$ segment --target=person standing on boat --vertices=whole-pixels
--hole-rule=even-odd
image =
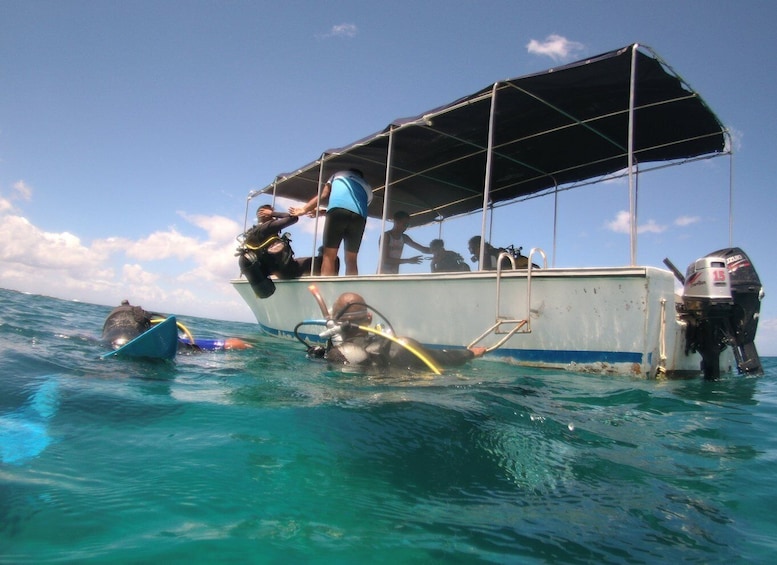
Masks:
[[[345,275],[358,275],[358,255],[365,227],[369,204],[372,199],[372,188],[365,180],[362,172],[358,168],[334,173],[322,188],[320,196],[316,195],[301,207],[291,207],[289,210],[292,216],[298,217],[318,209],[323,202],[328,202],[323,237],[324,250],[321,271],[322,276],[333,276],[337,274],[335,265],[340,245],[344,241],[345,255]]]
[[[454,251],[446,250],[442,239],[435,239],[430,242],[429,247],[432,253],[431,268],[431,272],[453,272],[470,271],[469,267],[462,256]]]
[[[440,366],[458,366],[485,354],[487,348],[479,347],[448,349],[428,349],[412,338],[382,335],[362,329],[371,323],[372,317],[368,306],[361,295],[347,291],[339,296],[332,307],[333,321],[341,327],[338,334],[327,342],[326,348],[309,348],[309,355],[313,357],[321,357],[334,364],[387,367],[425,368],[431,363]]]
[[[393,217],[393,227],[384,233],[385,241],[379,240],[379,245],[383,246],[381,266],[379,272],[383,274],[398,274],[400,264],[418,264],[422,261],[422,256],[418,255],[407,258],[402,258],[403,247],[407,245],[415,249],[424,253],[432,253],[431,249],[416,242],[409,236],[405,232],[409,226],[410,218],[409,213],[402,211],[397,211]]]

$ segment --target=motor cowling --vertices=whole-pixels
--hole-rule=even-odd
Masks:
[[[683,294],[683,300],[686,310],[701,316],[710,317],[728,316],[730,310],[733,305],[733,300],[731,292],[730,278],[726,266],[725,258],[713,255],[709,255],[697,260],[689,266],[686,272]]]
[[[763,374],[762,366],[754,343],[763,291],[759,278],[747,255],[739,248],[728,248],[711,253],[689,265],[685,276],[683,294],[683,309],[688,325],[686,336],[686,351],[697,351],[702,355],[704,378],[718,378],[720,374],[719,355],[728,345],[732,346],[740,374]]]

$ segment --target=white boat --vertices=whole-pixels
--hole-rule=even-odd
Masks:
[[[246,218],[252,197],[265,194],[307,202],[334,171],[358,167],[374,185],[370,216],[384,221],[399,209],[409,212],[413,227],[482,212],[482,241],[493,209],[540,196],[557,197],[559,192],[619,176],[628,176],[631,195],[631,265],[605,268],[549,268],[544,250],[532,249],[528,268],[449,273],[383,274],[275,280],[275,293],[259,299],[250,276],[231,281],[253,312],[263,333],[292,339],[298,323],[323,316],[308,287],[313,283],[328,304],[345,291],[358,292],[378,311],[388,314],[398,335],[410,335],[430,347],[459,347],[474,343],[489,347],[488,358],[529,366],[652,377],[694,373],[713,378],[728,370],[757,374],[761,369],[754,341],[763,289],[745,253],[733,247],[703,257],[688,268],[687,279],[668,261],[668,268],[636,265],[636,177],[654,169],[729,154],[728,132],[702,99],[650,49],[635,44],[585,60],[516,79],[500,81],[476,93],[414,117],[394,121],[383,130],[340,149],[326,151],[318,159],[293,172],[279,175],[265,188],[248,194]],[[676,292],[675,279],[685,283],[685,297]]]

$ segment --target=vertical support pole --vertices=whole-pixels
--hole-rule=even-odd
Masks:
[[[557,234],[558,208],[558,182],[554,177],[554,211],[553,234],[553,242],[552,257],[551,266],[555,268],[556,262]],[[529,264],[529,269],[531,266]]]
[[[384,249],[387,244],[384,235],[386,232],[386,224],[390,199],[390,194],[391,170],[393,154],[393,137],[394,125],[389,128],[388,137],[386,165],[384,187],[384,196],[381,227],[381,233],[379,249],[377,274],[382,274],[382,262],[384,254]]]
[[[481,229],[481,243],[479,253],[479,270],[483,270],[483,264],[485,253],[485,247],[486,239],[485,235],[490,196],[492,169],[492,162],[494,138],[495,107],[496,103],[496,94],[499,83],[494,83],[492,88],[491,105],[489,119],[488,142],[486,158],[484,185],[483,203],[483,207]]]
[[[317,255],[317,247],[318,241],[317,241],[319,230],[319,221],[320,215],[318,212],[320,205],[320,199],[324,183],[323,178],[324,164],[326,153],[323,153],[319,161],[319,169],[318,190],[316,212],[314,226],[313,246],[311,256],[312,258],[310,275],[313,276],[315,267],[315,258]]]
[[[637,246],[637,196],[636,185],[634,175],[634,121],[636,77],[637,52],[638,44],[632,45],[632,55],[629,97],[628,143],[628,174],[629,182],[630,218],[630,262],[631,266],[636,266]]]
[[[726,134],[730,148],[729,154],[730,160],[729,187],[729,247],[733,247],[733,235],[734,213],[734,160],[733,147],[730,136],[727,131]]]

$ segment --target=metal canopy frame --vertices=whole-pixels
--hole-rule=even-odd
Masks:
[[[483,215],[481,240],[484,244],[487,213],[495,207],[594,183],[616,176],[628,176],[631,224],[631,262],[636,263],[637,173],[731,153],[727,130],[698,94],[647,46],[632,45],[547,71],[495,83],[473,94],[414,117],[395,120],[384,129],[344,147],[325,151],[318,159],[293,172],[278,175],[270,185],[248,196],[267,193],[303,202],[321,190],[325,178],[341,169],[360,168],[374,188],[368,216],[384,221],[399,209],[409,213],[413,227],[481,211]]]

